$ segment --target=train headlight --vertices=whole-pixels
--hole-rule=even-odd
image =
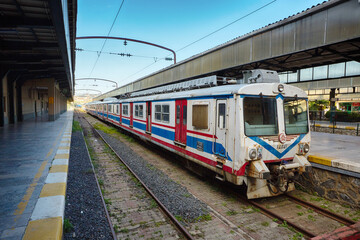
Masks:
[[[249,158],[252,160],[256,158],[257,156],[257,152],[255,148],[251,148],[253,149],[250,149],[249,154]]]
[[[280,84],[278,86],[278,90],[279,92],[283,92],[284,90],[284,85]]]
[[[300,143],[299,146],[299,150],[298,154],[300,155],[304,155],[309,152],[309,144],[305,143]]]
[[[310,144],[305,143],[304,146],[304,152],[307,153],[308,153],[310,148],[309,145]]]

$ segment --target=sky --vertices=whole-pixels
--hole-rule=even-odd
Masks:
[[[231,40],[307,9],[322,2],[317,0],[304,0],[300,1],[290,0],[223,0],[219,1],[209,0],[113,0],[78,0],[77,37],[90,36],[109,36],[135,39],[160,45],[175,51],[178,62]],[[119,87],[167,67],[173,64],[173,61],[166,61],[165,57],[173,57],[172,53],[166,50],[152,46],[128,41],[126,46],[121,40],[89,39],[85,40],[77,40],[76,44],[75,90],[75,96],[87,93],[95,94],[108,92],[116,87],[115,83],[103,81],[94,81],[93,78],[108,79],[116,82]],[[221,30],[197,42],[196,41],[219,29]],[[130,57],[117,55],[121,53],[130,54]],[[121,4],[123,4],[115,22],[114,21]],[[237,21],[223,29],[220,29],[235,21]],[[82,78],[92,78],[85,80],[76,80]],[[98,55],[103,46],[103,51]]]

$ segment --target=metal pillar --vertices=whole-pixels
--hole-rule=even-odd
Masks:
[[[330,121],[331,123],[335,121],[335,113],[336,109],[335,104],[336,101],[335,96],[335,90],[337,89],[333,88],[332,88],[330,92],[330,112],[331,110],[330,115]]]

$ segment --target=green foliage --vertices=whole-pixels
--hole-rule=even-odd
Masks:
[[[336,121],[345,122],[356,122],[360,121],[360,113],[353,112],[349,112],[338,110],[336,110],[335,113],[335,119]],[[332,111],[327,111],[325,115],[326,118],[330,118],[331,112]]]
[[[69,219],[65,218],[64,221],[64,227],[63,225],[64,232],[65,232],[67,233],[72,231],[73,230],[73,226],[70,222]]]
[[[212,220],[212,218],[210,214],[204,214],[206,215],[202,215],[196,218],[195,221],[199,222],[200,220],[200,222],[204,221],[208,221]]]
[[[322,110],[322,109],[327,107],[328,105],[329,107],[329,101],[325,100],[316,100],[314,101],[310,101],[309,104],[309,110],[312,111]]]
[[[266,227],[269,226],[269,222],[265,221],[266,222],[262,222],[261,225]]]
[[[294,240],[299,240],[303,239],[303,234],[298,232],[297,233],[293,235],[291,239]]]
[[[230,210],[225,213],[229,216],[230,216],[238,214],[238,212],[233,210]]]
[[[73,122],[72,129],[73,132],[82,131],[82,129],[80,123],[78,121],[74,120]]]

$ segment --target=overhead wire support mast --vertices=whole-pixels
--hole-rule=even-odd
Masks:
[[[106,79],[98,78],[94,78],[88,77],[90,78],[76,78],[75,81],[85,80],[89,80],[93,79],[94,81],[98,80],[101,81],[105,81],[115,83],[117,89],[118,87],[118,83],[115,81],[110,80]]]
[[[169,51],[173,54],[174,58],[174,65],[176,62],[176,55],[175,51],[166,47],[156,44],[140,40],[127,38],[119,37],[101,36],[85,36],[81,37],[77,37],[76,40],[91,39],[108,39],[121,40],[135,42],[149,45],[163,49]]]

